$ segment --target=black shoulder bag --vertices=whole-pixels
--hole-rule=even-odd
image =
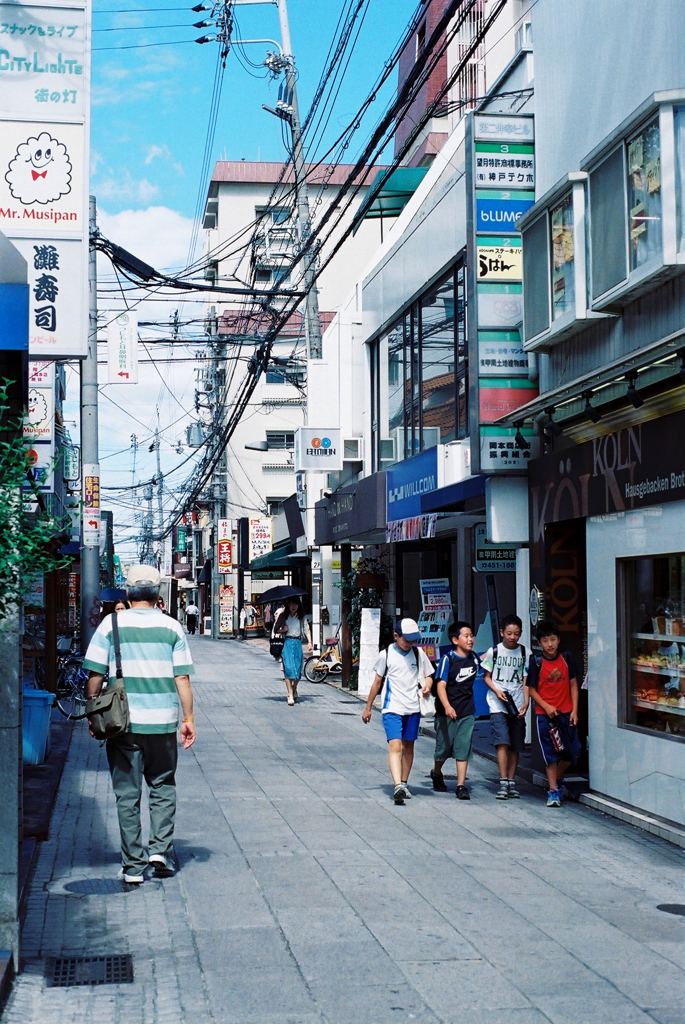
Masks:
[[[112,629],[116,668],[116,678],[107,685],[98,696],[90,699],[86,705],[86,714],[89,720],[90,729],[96,739],[103,740],[111,739],[128,731],[130,727],[130,712],[123,677],[117,613],[112,613]]]

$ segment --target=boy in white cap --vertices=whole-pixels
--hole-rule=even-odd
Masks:
[[[382,719],[388,743],[388,761],[394,788],[393,800],[397,804],[403,804],[411,795],[407,784],[413,761],[415,741],[418,735],[420,720],[419,692],[425,697],[430,695],[434,670],[424,651],[416,646],[421,637],[418,625],[412,618],[402,618],[395,624],[393,645],[380,653],[374,666],[375,676],[362,717],[365,724],[371,720],[373,702],[382,688]]]

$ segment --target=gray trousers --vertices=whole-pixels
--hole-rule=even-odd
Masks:
[[[144,779],[148,787],[150,823],[149,854],[168,856],[171,852],[176,806],[175,774],[178,754],[176,731],[162,734],[127,733],[107,741],[106,751],[116,802],[121,837],[122,865],[125,870],[139,875],[147,866],[148,859],[142,844],[141,806],[142,784]]]

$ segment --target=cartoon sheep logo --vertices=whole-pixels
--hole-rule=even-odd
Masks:
[[[5,179],[8,183],[12,196],[26,206],[35,203],[43,205],[56,201],[62,196],[70,193],[72,165],[65,145],[45,131],[39,135],[30,137],[18,146],[16,153],[9,164]]]

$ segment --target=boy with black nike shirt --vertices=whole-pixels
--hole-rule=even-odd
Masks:
[[[569,651],[560,651],[560,632],[553,622],[545,621],[538,624],[536,635],[542,649],[542,657],[531,657],[527,681],[530,695],[536,706],[536,724],[540,745],[545,763],[549,787],[547,807],[561,807],[563,774],[577,760],[582,750],[577,730],[579,689],[577,680],[578,671],[574,658]]]
[[[437,689],[435,718],[436,740],[434,769],[430,773],[434,790],[445,792],[446,787],[442,773],[443,764],[451,756],[455,757],[457,773],[456,798],[469,801],[470,796],[465,784],[468,761],[471,751],[475,719],[475,706],[473,694],[473,685],[479,669],[479,659],[473,652],[474,637],[471,624],[459,620],[449,627],[448,634],[454,649],[441,658],[435,677]]]

